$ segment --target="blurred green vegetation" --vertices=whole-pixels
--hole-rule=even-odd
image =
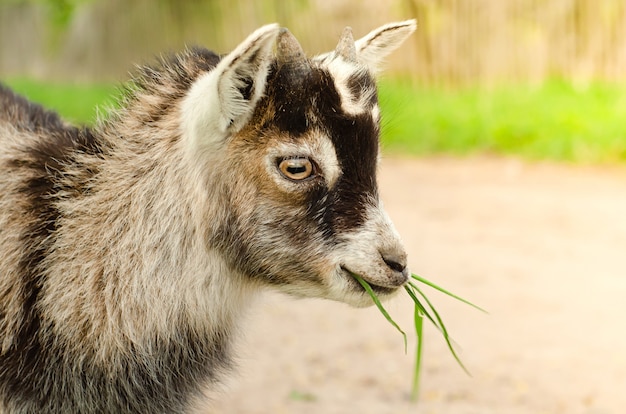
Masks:
[[[413,86],[410,81],[384,79],[380,85],[380,102],[383,115],[383,145],[385,153],[399,155],[421,155],[444,154],[460,155],[485,154],[517,155],[529,159],[540,159],[589,163],[613,163],[626,161],[626,84],[595,82],[579,88],[568,82],[552,80],[537,86],[499,86],[491,89],[479,88],[448,88]],[[92,124],[98,112],[105,116],[107,108],[114,104],[118,89],[110,84],[82,85],[38,82],[26,79],[14,79],[6,82],[17,91],[31,99],[57,111],[72,122]]]
[[[24,78],[2,80],[16,92],[26,97],[30,100],[41,104],[47,108],[57,111],[68,121],[80,124],[94,124],[99,113],[105,117],[107,109],[115,103],[119,88],[111,84],[79,84],[43,82]]]
[[[279,0],[0,0],[0,80],[12,79],[9,83],[28,97],[60,112],[71,122],[94,123],[97,106],[104,112],[115,100],[116,88],[105,82],[124,78],[134,62],[140,63],[161,52],[180,50],[186,45],[204,45],[219,52],[228,51],[259,25],[275,21],[290,28],[311,55],[333,49],[343,26],[352,26],[357,37],[388,21],[416,18],[419,27],[398,53],[391,55],[386,72],[391,76],[381,82],[380,96],[383,115],[383,144],[387,153],[414,155],[444,154],[461,155],[480,153],[514,155],[527,158],[594,163],[626,162],[626,49],[621,41],[626,35],[626,2],[619,0],[482,0],[386,0],[368,3],[367,8],[357,1],[301,0],[288,2]],[[47,79],[36,83],[30,78]]]
[[[596,164],[626,161],[626,84],[595,82],[579,88],[569,82],[549,80],[536,86],[502,85],[488,89],[475,87],[448,89],[432,87],[411,87],[409,82],[389,81],[381,83],[380,98],[383,114],[383,143],[388,152],[415,155],[446,153],[454,155],[489,154],[517,155],[529,159],[542,159]]]

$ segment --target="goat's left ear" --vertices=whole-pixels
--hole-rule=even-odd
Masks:
[[[364,64],[373,72],[377,72],[385,57],[400,46],[416,28],[416,20],[408,20],[406,21],[392,23],[382,26],[372,31],[367,35],[355,42],[356,53],[358,61]]]
[[[190,89],[182,107],[183,129],[196,146],[208,146],[241,129],[249,119],[259,99],[263,96],[270,63],[273,57],[273,49],[280,28],[276,23],[262,27],[254,32],[220,61],[218,65],[210,72],[197,79]]]

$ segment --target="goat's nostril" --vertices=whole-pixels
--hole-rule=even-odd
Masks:
[[[406,265],[403,260],[402,262],[399,260],[395,258],[388,257],[382,256],[383,260],[387,265],[388,267],[397,272],[402,273],[406,270]]]

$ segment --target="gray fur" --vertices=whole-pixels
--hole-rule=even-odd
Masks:
[[[375,178],[379,130],[373,73],[374,53],[367,46],[374,43],[382,58],[388,52],[383,41],[373,41],[392,33],[387,49],[393,49],[413,31],[414,23],[405,22],[373,32],[355,47],[341,46],[368,57],[365,61],[342,61],[338,54],[308,60],[290,34],[273,24],[259,29],[223,58],[200,48],[167,58],[154,67],[141,67],[121,103],[121,108],[92,129],[70,126],[54,114],[0,86],[0,413],[191,412],[231,367],[231,345],[239,316],[259,287],[272,286],[291,295],[339,300],[358,307],[368,304],[368,297],[349,272],[359,272],[383,296],[391,295],[407,280],[406,255],[398,236],[379,202]],[[287,177],[277,166],[280,160],[293,157],[310,161],[312,175],[300,181]],[[296,55],[298,66],[288,60]]]

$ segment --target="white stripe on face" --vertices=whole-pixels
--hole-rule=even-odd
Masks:
[[[407,256],[399,236],[393,224],[380,203],[373,203],[367,210],[365,223],[352,231],[341,236],[341,243],[337,250],[336,260],[341,268],[359,275],[372,285],[395,289],[405,282],[408,274],[408,268],[402,272],[392,269],[387,261],[391,260],[406,267]],[[337,284],[337,289],[346,289],[346,282],[338,279]]]
[[[354,115],[362,114],[371,110],[371,103],[376,92],[375,85],[364,85],[358,96],[355,97],[348,84],[351,77],[361,75],[367,70],[363,67],[357,64],[347,62],[340,58],[335,58],[326,65],[327,69],[334,79],[335,87],[341,98],[341,103],[343,111],[349,114]]]
[[[280,157],[305,157],[314,161],[320,168],[320,173],[326,182],[327,188],[332,188],[335,184],[341,173],[341,171],[335,149],[329,137],[319,131],[313,130],[297,142],[281,142],[277,145],[271,146],[268,150],[266,158],[266,165],[268,171],[275,172],[276,168],[275,164],[275,160]],[[279,183],[285,183],[284,179],[279,179]]]

